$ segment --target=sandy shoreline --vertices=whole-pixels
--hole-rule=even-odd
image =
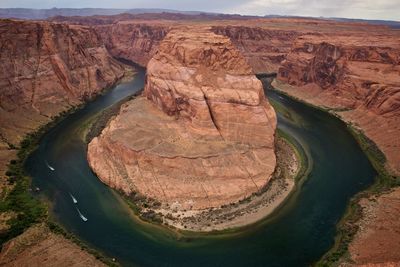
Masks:
[[[177,229],[198,232],[220,231],[249,225],[257,222],[266,217],[276,210],[287,198],[296,186],[296,180],[301,168],[301,160],[294,147],[288,141],[281,137],[277,137],[276,142],[277,160],[278,164],[271,180],[265,187],[250,197],[237,202],[228,204],[221,207],[198,211],[186,210],[181,211],[161,206],[157,208],[140,206],[139,216],[146,219],[146,214],[152,214],[151,218],[157,217],[155,221]]]

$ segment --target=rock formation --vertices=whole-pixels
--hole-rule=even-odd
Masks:
[[[154,54],[160,41],[165,37],[169,29],[168,25],[156,23],[135,23],[122,21],[114,24],[97,26],[95,28],[96,32],[98,32],[110,53],[115,57],[130,60],[145,67]]]
[[[214,34],[209,29],[197,28],[180,29],[171,31],[161,43],[156,53],[149,63],[144,96],[129,102],[121,108],[120,114],[108,124],[100,136],[89,143],[88,154],[89,164],[103,182],[128,194],[135,192],[167,204],[172,208],[183,209],[202,209],[219,206],[242,199],[259,190],[268,182],[275,168],[274,135],[276,124],[275,112],[265,98],[261,83],[253,74],[251,68],[241,54],[226,37]]]
[[[212,28],[215,33],[224,35],[230,38],[234,44],[244,55],[253,69],[254,73],[277,73],[281,63],[285,59],[287,54],[290,50],[293,42],[300,33],[293,30],[274,30],[257,27],[243,26],[231,26],[215,26]]]
[[[114,83],[124,74],[124,67],[110,56],[98,35],[93,29],[83,26],[71,26],[46,22],[37,22],[0,20],[0,160],[0,191],[7,182],[4,176],[8,164],[16,155],[15,149],[26,134],[51,121],[53,117],[87,100]]]
[[[386,155],[390,169],[395,173],[400,173],[400,118],[400,44],[394,35],[387,34],[376,35],[360,33],[352,35],[346,34],[334,36],[315,36],[305,35],[297,39],[279,70],[278,79],[281,83],[277,87],[312,103],[321,106],[334,109],[344,120],[350,122],[363,131],[369,138],[373,140]]]
[[[398,220],[400,196],[400,190],[395,190],[392,192],[384,194],[376,198],[362,199],[360,202],[362,209],[363,219],[357,223],[359,230],[354,239],[350,244],[349,249],[350,258],[354,262],[354,266],[361,266],[371,264],[381,264],[380,266],[400,266],[400,221]]]
[[[48,227],[43,224],[38,224],[29,228],[22,234],[4,244],[3,244],[0,256],[0,266],[44,266],[77,267],[82,266],[105,267],[107,265],[100,261],[96,256],[91,254],[72,241],[59,234],[53,233]]]
[[[104,88],[113,84],[124,74],[124,67],[112,58],[107,51],[96,32],[92,29],[84,26],[71,26],[46,22],[28,22],[22,21],[0,20],[0,136],[2,142],[10,144],[17,145],[24,135],[46,122],[50,121],[52,117],[92,97]]]
[[[258,27],[250,18],[230,16],[217,16],[197,15],[191,16],[179,14],[143,14],[138,15],[122,14],[113,16],[69,17],[56,17],[52,18],[53,21],[92,26],[101,36],[111,54],[116,57],[130,60],[145,67],[152,57],[157,48],[159,43],[165,36],[172,27],[180,26],[197,21],[210,25],[215,33],[229,37],[233,43],[242,53],[245,57],[255,73],[276,73],[281,63],[285,58],[290,49],[295,38],[301,34],[299,31],[287,29],[274,29],[270,27]],[[233,19],[227,24],[218,21],[226,18]]]

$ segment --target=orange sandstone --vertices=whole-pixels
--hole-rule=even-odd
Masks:
[[[128,194],[135,191],[178,209],[202,209],[219,206],[247,197],[267,184],[274,170],[276,162],[274,151],[274,135],[276,124],[276,114],[265,98],[261,82],[254,76],[248,63],[227,37],[216,35],[206,28],[181,28],[171,31],[161,43],[156,53],[149,63],[144,96],[129,102],[122,107],[119,115],[109,123],[100,136],[89,143],[88,154],[89,164],[103,182]]]

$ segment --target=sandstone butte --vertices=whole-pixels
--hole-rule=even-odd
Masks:
[[[206,28],[179,28],[170,31],[160,44],[157,51],[148,64],[146,82],[143,96],[129,102],[122,107],[120,113],[108,124],[99,137],[93,139],[88,148],[88,158],[89,164],[103,182],[128,194],[135,192],[154,199],[178,209],[191,209],[196,210],[219,206],[242,199],[261,189],[269,180],[275,168],[274,137],[276,122],[275,112],[266,99],[261,82],[256,78],[246,60],[227,37],[215,34]]]

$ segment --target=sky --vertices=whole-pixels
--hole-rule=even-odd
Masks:
[[[400,0],[0,0],[0,8],[22,7],[29,8],[81,8],[86,7],[109,8],[161,8],[191,11],[200,11],[226,13],[233,13],[245,15],[287,15],[337,17],[371,19],[400,20]]]

